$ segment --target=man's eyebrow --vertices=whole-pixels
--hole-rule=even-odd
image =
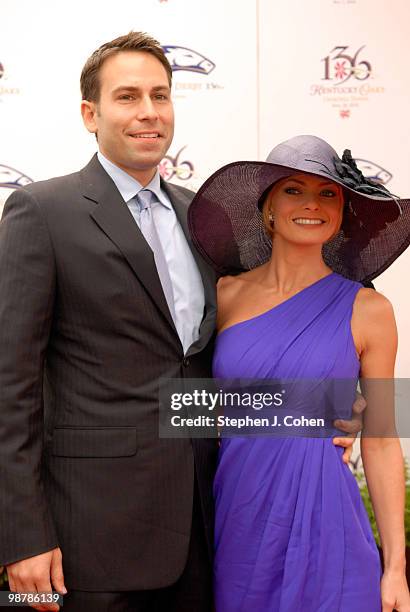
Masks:
[[[153,91],[170,91],[170,87],[167,85],[159,85],[152,88]]]
[[[119,92],[122,91],[137,92],[141,90],[141,87],[136,86],[132,85],[120,85],[114,89],[112,93],[114,94]],[[152,87],[151,91],[157,92],[162,91],[170,92],[170,90],[169,86],[165,85],[158,85],[153,87]]]

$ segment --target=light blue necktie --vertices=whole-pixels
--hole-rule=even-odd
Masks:
[[[157,270],[163,290],[172,318],[175,324],[176,319],[173,289],[168,267],[162,246],[160,242],[152,212],[152,205],[155,201],[155,196],[151,190],[147,189],[143,189],[135,196],[140,210],[140,229],[143,235],[153,252],[155,262]]]

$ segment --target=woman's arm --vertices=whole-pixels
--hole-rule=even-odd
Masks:
[[[353,330],[358,338],[361,366],[361,386],[368,405],[364,415],[364,426],[361,442],[361,453],[366,477],[382,545],[385,569],[382,584],[383,610],[392,610],[394,605],[398,610],[410,610],[410,599],[405,576],[404,493],[405,489],[403,455],[395,427],[394,402],[394,368],[397,349],[397,332],[393,310],[389,301],[383,296],[375,291],[362,289],[355,305]]]

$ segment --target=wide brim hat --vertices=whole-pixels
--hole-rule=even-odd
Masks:
[[[410,244],[410,200],[397,198],[382,185],[365,177],[357,167],[347,149],[341,159],[332,147],[322,139],[314,136],[297,136],[280,144],[272,150],[265,162],[253,161],[240,161],[228,164],[218,170],[207,179],[195,196],[189,208],[188,217],[190,231],[196,248],[219,275],[236,274],[257,267],[270,259],[272,252],[272,241],[265,228],[262,213],[263,202],[272,185],[279,180],[297,173],[306,173],[327,178],[342,186],[345,200],[342,224],[339,232],[332,240],[323,245],[322,253],[326,264],[334,271],[348,278],[365,283],[371,281],[389,267]]]

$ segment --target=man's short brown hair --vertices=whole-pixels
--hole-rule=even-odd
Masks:
[[[161,46],[157,40],[143,32],[132,32],[115,39],[102,45],[89,57],[84,66],[81,74],[80,83],[82,99],[95,102],[99,102],[100,92],[100,87],[99,72],[104,62],[110,57],[122,51],[137,51],[150,53],[160,61],[166,70],[170,87],[172,82],[172,69]]]

